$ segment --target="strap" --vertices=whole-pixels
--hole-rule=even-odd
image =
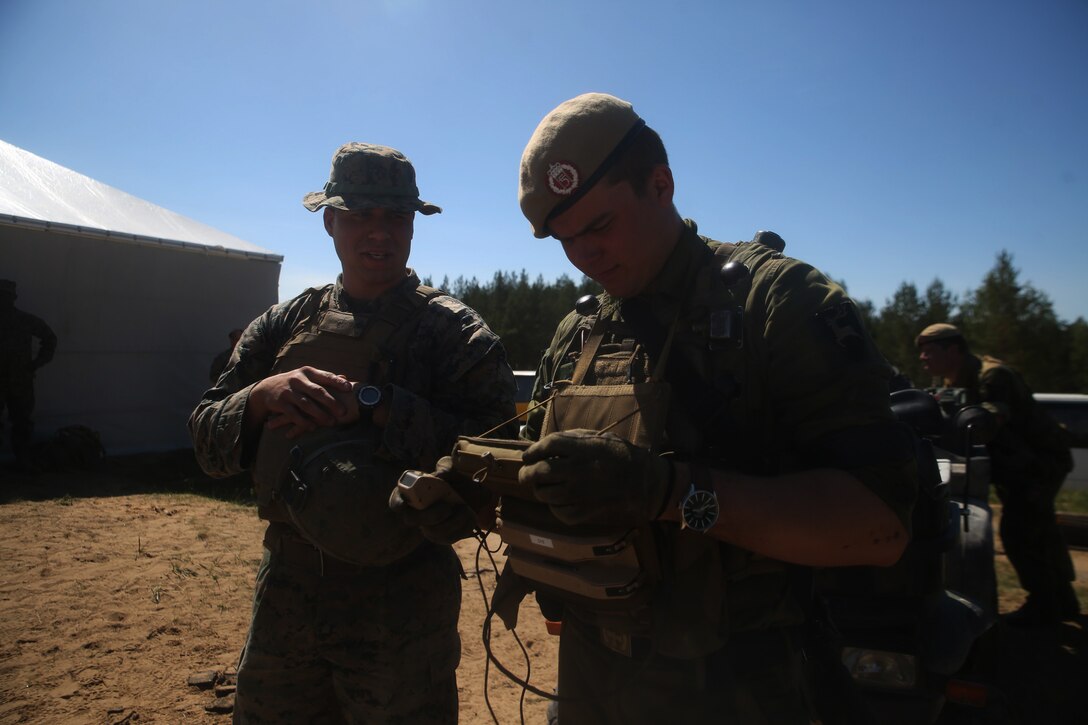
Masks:
[[[573,385],[581,385],[588,371],[603,339],[604,333],[609,323],[599,314],[594,322],[589,336],[583,345],[573,371],[571,380]]]

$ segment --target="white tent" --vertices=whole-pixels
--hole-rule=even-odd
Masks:
[[[0,141],[0,278],[14,280],[18,286],[17,307],[43,319],[59,337],[55,360],[36,374],[35,433],[40,439],[67,425],[82,424],[98,431],[109,454],[182,448],[191,445],[186,426],[188,416],[208,385],[208,369],[214,356],[229,345],[228,331],[244,326],[276,301],[281,257],[225,233],[152,204]]]

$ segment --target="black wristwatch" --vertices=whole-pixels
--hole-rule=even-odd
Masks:
[[[373,385],[360,385],[356,391],[356,398],[359,406],[360,422],[369,423],[373,422],[373,411],[382,401],[382,393],[381,388]]]
[[[680,504],[682,528],[689,528],[700,533],[704,533],[712,528],[719,516],[720,510],[718,499],[715,491],[710,483],[708,475],[696,475],[694,467],[692,485]],[[706,474],[705,468],[701,473]]]

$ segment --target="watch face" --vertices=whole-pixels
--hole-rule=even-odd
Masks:
[[[686,526],[700,532],[706,531],[713,526],[719,516],[719,506],[717,498],[713,492],[700,490],[695,490],[688,495],[683,502],[682,515]]]
[[[357,398],[360,405],[368,408],[372,408],[378,405],[381,400],[381,389],[372,385],[366,385],[359,388],[357,392]]]

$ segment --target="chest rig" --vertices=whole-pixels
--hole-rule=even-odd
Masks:
[[[540,434],[576,428],[613,432],[636,445],[688,460],[719,464],[717,433],[733,430],[747,382],[743,355],[745,306],[751,286],[751,274],[736,246],[712,244],[703,249],[693,283],[678,301],[668,329],[649,329],[655,322],[636,318],[610,298],[593,313],[580,300],[579,319],[568,346],[553,358],[551,391]],[[720,648],[727,636],[724,546],[708,536],[680,530],[676,524],[652,522],[629,530],[567,526],[554,519],[543,505],[503,496],[498,530],[507,544],[508,565],[537,589],[563,601],[579,618],[612,632],[649,637],[656,652],[675,657],[698,656]],[[769,252],[763,245],[744,245]]]
[[[423,541],[418,530],[405,527],[388,508],[388,497],[405,464],[386,459],[380,451],[380,431],[371,424],[355,423],[321,429],[291,441],[279,430],[263,429],[257,452],[253,474],[260,516],[271,521],[289,521],[308,541],[329,555],[352,563],[371,566],[384,565],[409,553]],[[288,342],[279,351],[270,374],[286,372],[307,365],[376,386],[397,382],[399,366],[405,359],[420,316],[430,298],[441,292],[421,285],[411,290],[398,290],[383,298],[376,312],[361,314],[332,308],[333,288],[315,292]]]

